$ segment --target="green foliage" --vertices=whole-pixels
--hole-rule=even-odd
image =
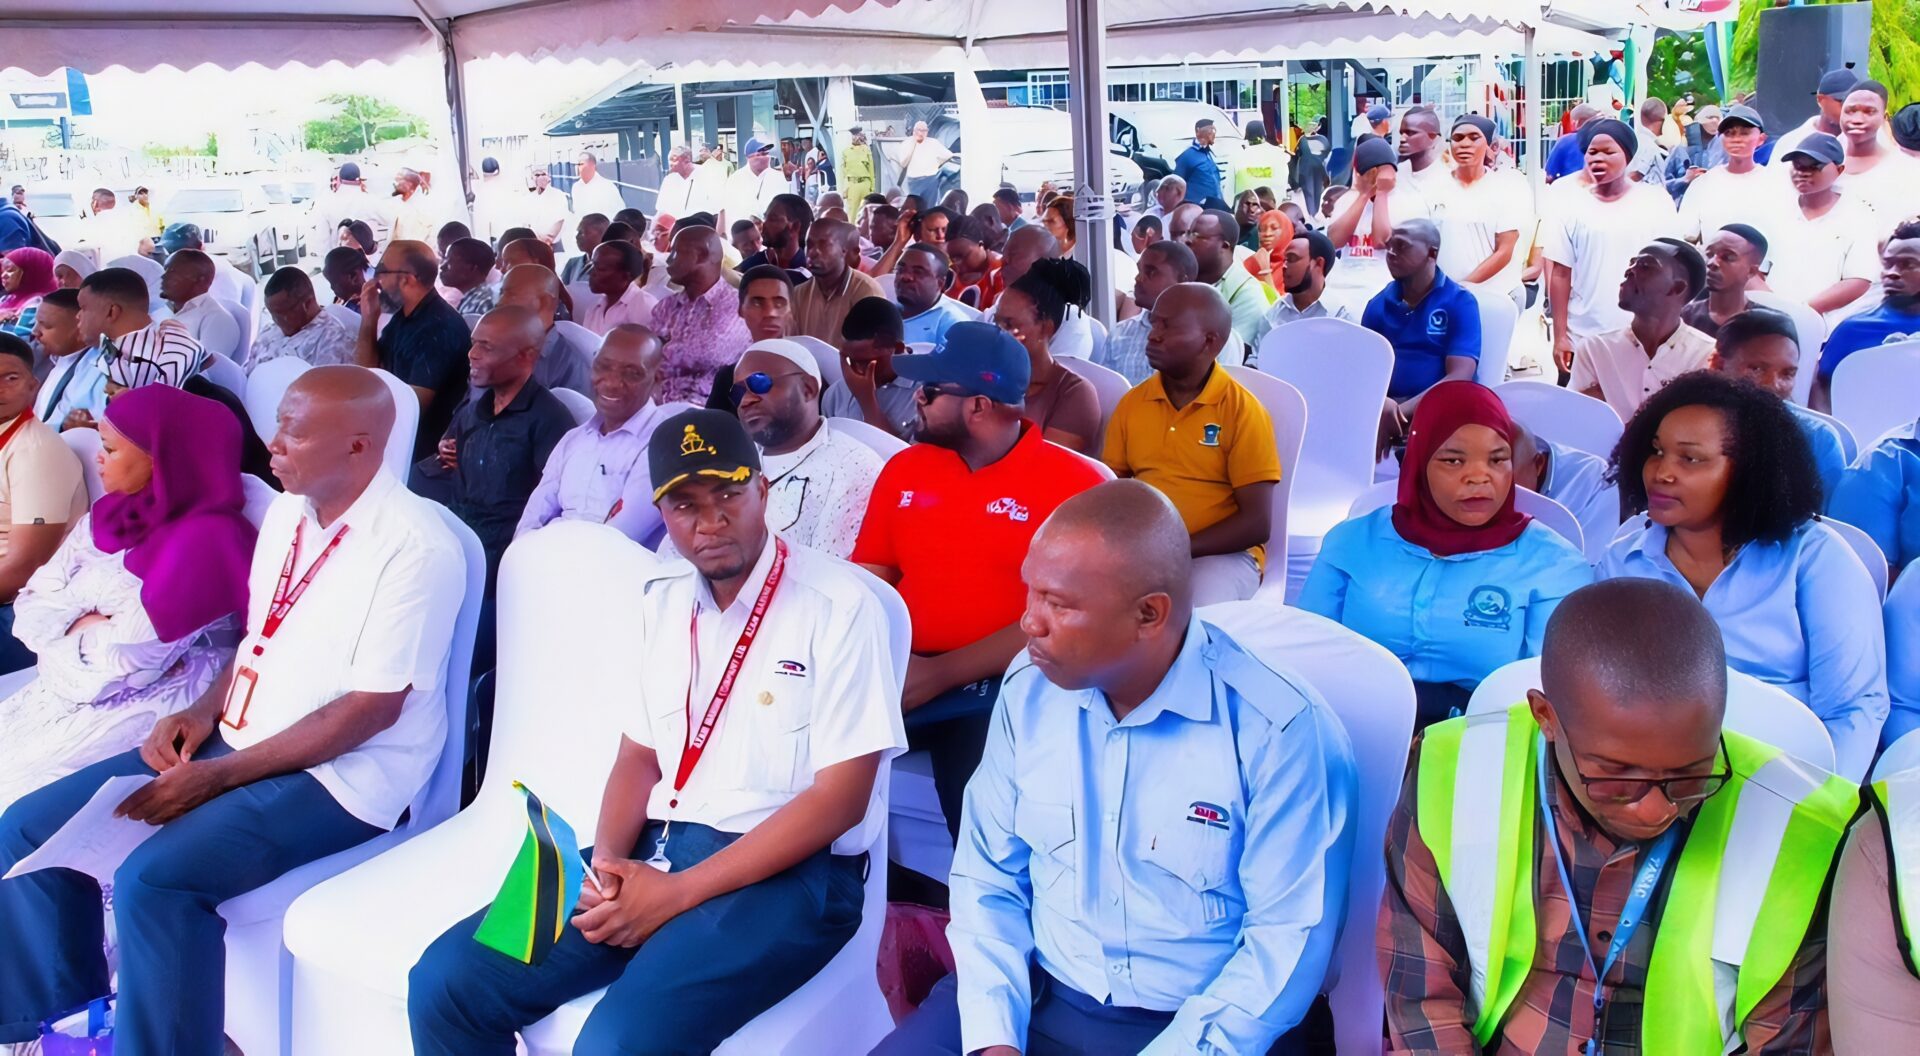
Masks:
[[[1920,0],[1872,0],[1869,76],[1887,85],[1895,107],[1920,98],[1920,23]],[[1728,87],[1736,93],[1753,90],[1756,83],[1759,22],[1761,12],[1776,5],[1775,0],[1743,0],[1735,30]],[[1813,4],[1841,2],[1846,0],[1808,0]]]
[[[428,134],[426,123],[422,117],[372,97],[352,94],[333,94],[323,100],[339,108],[333,117],[307,122],[304,127],[304,142],[308,149],[335,154],[352,154],[364,151],[375,143]]]
[[[1648,64],[1648,95],[1671,102],[1690,92],[1694,94],[1697,104],[1720,103],[1707,54],[1705,37],[1698,32],[1687,34],[1663,34],[1654,42]]]

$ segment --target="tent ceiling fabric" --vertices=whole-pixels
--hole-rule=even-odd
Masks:
[[[456,51],[465,59],[499,55],[636,58],[707,76],[785,76],[1036,65],[1065,63],[1065,0],[426,0],[9,0],[0,23],[0,66],[24,66],[42,74],[66,65],[81,69],[219,66],[385,62],[434,48],[437,38],[426,22],[451,23]],[[1516,28],[1540,20],[1541,0],[1106,0],[1109,63],[1362,55],[1376,57],[1471,51],[1509,39]]]

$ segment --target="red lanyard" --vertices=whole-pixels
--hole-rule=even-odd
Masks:
[[[318,572],[348,532],[350,526],[343,525],[323,549],[313,563],[297,583],[292,583],[292,574],[297,562],[300,549],[303,525],[296,525],[295,537],[278,578],[275,590],[260,634],[261,639],[271,639],[308,588]],[[256,656],[263,651],[257,644],[254,648]]]
[[[784,540],[774,537],[775,553],[772,565],[710,702],[698,727],[692,725],[691,696],[698,660],[697,622],[698,610],[697,602],[690,623],[691,664],[689,669],[686,708],[688,728],[674,783],[669,807],[677,807],[678,797],[702,757],[776,589],[783,575],[788,549]]]
[[[34,419],[34,413],[29,409],[17,416],[14,421],[4,432],[0,432],[0,451],[4,449],[27,422]]]

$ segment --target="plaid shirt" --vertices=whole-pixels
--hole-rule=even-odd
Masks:
[[[1471,1033],[1476,1014],[1470,995],[1471,970],[1465,940],[1431,853],[1418,832],[1416,818],[1418,749],[1387,832],[1388,881],[1376,930],[1376,945],[1385,985],[1391,1051],[1453,1056],[1483,1052],[1500,1056],[1579,1056],[1597,1028],[1605,1056],[1631,1056],[1641,1051],[1643,997],[1652,945],[1675,869],[1665,870],[1643,928],[1638,929],[1609,976],[1609,997],[1598,1025],[1592,1011],[1594,986],[1550,849],[1536,820],[1536,916],[1539,940],[1535,961],[1493,1044],[1483,1051]],[[1557,775],[1548,791],[1573,884],[1583,897],[1582,911],[1597,958],[1603,959],[1641,861],[1641,844],[1619,844],[1590,822]],[[1788,973],[1760,1001],[1745,1022],[1746,1052],[1759,1056],[1810,1056],[1834,1052],[1825,1014],[1825,920],[1817,914]]]

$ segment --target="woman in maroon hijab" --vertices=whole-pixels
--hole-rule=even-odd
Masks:
[[[233,654],[233,629],[245,615],[254,530],[243,514],[239,425],[225,406],[168,386],[152,385],[125,392],[110,403],[100,424],[102,450],[98,460],[105,493],[70,532],[52,559],[33,575],[15,602],[15,635],[38,655],[38,666],[0,683],[0,692],[15,689],[0,705],[0,809],[55,778],[140,744],[159,717],[186,707],[202,694]]]
[[[1497,395],[1472,381],[1450,381],[1436,385],[1424,395],[1413,417],[1396,503],[1336,525],[1327,535],[1297,605],[1340,622],[1389,649],[1405,663],[1417,687],[1420,727],[1463,709],[1473,689],[1492,670],[1517,659],[1538,655],[1548,618],[1563,596],[1592,581],[1593,573],[1576,546],[1516,509],[1513,476],[1513,425]]]

